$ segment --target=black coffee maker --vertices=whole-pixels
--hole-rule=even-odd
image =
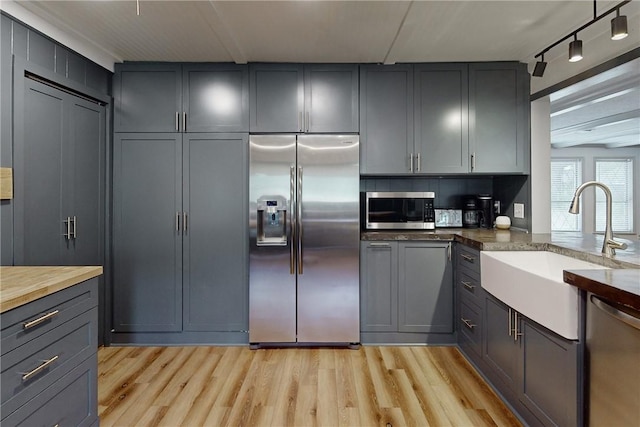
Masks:
[[[462,224],[464,228],[477,228],[479,224],[480,213],[478,207],[478,202],[476,196],[469,196],[464,198],[463,202],[462,217]]]
[[[480,228],[492,229],[494,226],[495,217],[494,204],[492,196],[488,194],[480,194],[477,196],[478,224]]]

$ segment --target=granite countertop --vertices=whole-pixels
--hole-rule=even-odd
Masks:
[[[565,282],[577,287],[593,293],[604,298],[627,306],[640,311],[640,269],[612,269],[610,270],[565,270],[563,274],[563,278]]]
[[[50,267],[38,266],[30,267],[24,266],[6,266],[0,268],[0,313],[2,313],[82,282],[103,274],[103,266],[54,266]]]

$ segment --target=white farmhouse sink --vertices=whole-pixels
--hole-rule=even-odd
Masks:
[[[481,286],[493,295],[520,313],[567,339],[576,340],[578,336],[578,289],[563,282],[563,270],[572,269],[608,269],[606,267],[558,254],[544,251],[481,251]]]

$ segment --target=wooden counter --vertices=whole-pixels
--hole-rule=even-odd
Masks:
[[[0,314],[7,311],[82,282],[102,274],[104,269],[100,266],[39,266],[35,267],[29,266],[9,266],[0,268]]]
[[[563,278],[565,282],[572,285],[595,294],[607,300],[628,306],[640,311],[640,269],[613,269],[611,270],[565,270],[563,274]]]

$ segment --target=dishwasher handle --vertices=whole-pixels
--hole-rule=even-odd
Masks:
[[[640,330],[640,313],[630,308],[604,301],[593,294],[589,297],[591,302],[596,307],[612,317],[627,324],[635,329]]]

